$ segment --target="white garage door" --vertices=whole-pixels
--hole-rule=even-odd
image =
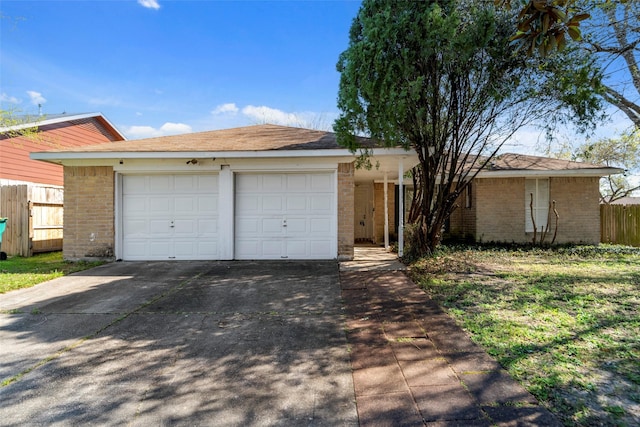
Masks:
[[[235,258],[240,259],[333,259],[337,253],[335,185],[334,175],[330,173],[270,173],[265,174],[236,174],[235,239]]]
[[[170,259],[189,260],[218,259],[218,175],[152,175],[148,176],[126,175],[123,178],[122,226],[123,260],[166,260]]]

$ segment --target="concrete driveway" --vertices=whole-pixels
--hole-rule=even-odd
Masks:
[[[290,262],[130,262],[110,264],[23,290],[0,295],[0,417],[0,425],[291,425],[357,426],[358,421],[340,301],[339,269],[335,262]]]

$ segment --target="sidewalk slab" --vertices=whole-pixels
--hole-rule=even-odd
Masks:
[[[347,328],[358,414],[360,426],[394,426],[398,425],[443,427],[528,426],[560,426],[559,421],[515,381],[442,310],[401,271],[367,270],[365,265],[359,268],[353,262],[348,269],[341,268],[340,278]]]

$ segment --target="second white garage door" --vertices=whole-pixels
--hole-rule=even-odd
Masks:
[[[337,250],[335,178],[334,173],[277,173],[251,174],[236,174],[235,239],[235,259],[331,259],[337,257]]]
[[[124,260],[211,260],[218,259],[218,175],[124,175],[122,183],[122,240]]]

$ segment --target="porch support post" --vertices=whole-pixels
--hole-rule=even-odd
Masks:
[[[388,200],[388,176],[386,170],[384,173],[384,244],[385,250],[389,251],[389,223]]]
[[[404,252],[404,199],[403,180],[404,172],[403,163],[403,159],[400,159],[399,162],[398,177],[399,189],[398,218],[398,257],[402,257]]]

